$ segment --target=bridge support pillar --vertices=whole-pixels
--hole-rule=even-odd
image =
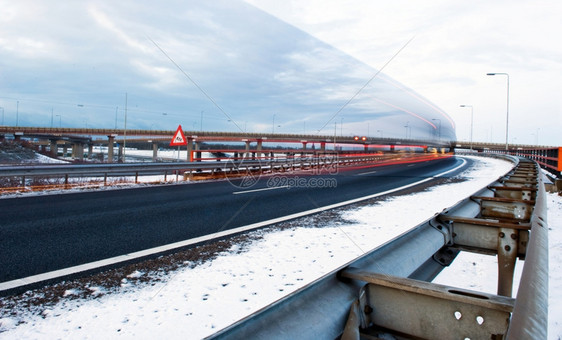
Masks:
[[[262,157],[262,153],[261,153],[263,146],[263,141],[262,139],[258,139],[257,142],[257,149],[256,147],[257,153],[256,152],[257,156],[258,159]]]
[[[201,148],[201,142],[197,141],[195,143],[196,157],[198,162],[200,162],[201,161],[202,153],[203,152],[199,151]]]
[[[120,162],[124,162],[124,146],[121,144],[119,144],[118,147],[118,161]]]
[[[393,152],[395,151],[395,145],[390,145],[390,151]]]
[[[93,144],[89,143],[91,144],[88,144],[88,159],[92,159],[93,155]]]
[[[325,152],[326,150],[326,142],[321,142],[320,144],[320,148],[321,152]]]
[[[368,144],[364,144],[364,151],[367,152],[368,152],[369,147]]]
[[[193,142],[193,138],[191,138],[187,137],[187,161],[189,162],[193,162],[193,148],[194,150]]]
[[[153,149],[152,161],[155,162],[157,160],[158,156],[158,143],[156,142],[152,142],[152,151]],[[189,155],[188,156],[189,158]]]
[[[68,153],[68,146],[65,142],[65,144],[63,144],[63,150],[62,157],[66,157]]]
[[[250,144],[251,142],[247,140],[245,140],[245,155],[244,153],[243,158],[249,158],[250,156]]]
[[[50,149],[50,153],[53,157],[57,157],[58,152],[58,148],[57,141],[56,139],[50,139],[49,141]]]
[[[108,138],[108,154],[107,163],[113,163],[114,151],[113,149],[115,140],[115,136],[111,135],[109,135]]]
[[[72,157],[76,159],[83,160],[84,156],[84,146],[83,144],[79,142],[76,142],[72,144]]]

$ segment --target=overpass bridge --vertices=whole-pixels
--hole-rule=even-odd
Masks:
[[[387,148],[391,150],[407,148],[420,148],[424,149],[433,148],[447,150],[451,150],[451,142],[442,140],[425,140],[386,138],[379,138],[359,136],[349,136],[306,134],[285,134],[245,132],[184,131],[187,141],[188,154],[199,150],[202,143],[222,143],[236,142],[245,143],[245,151],[251,151],[253,142],[255,152],[261,152],[263,148],[263,143],[293,143],[302,145],[302,150],[318,145],[318,150],[326,150],[326,146],[331,144],[333,149],[343,145],[359,147],[366,151],[370,148]],[[152,144],[155,160],[157,156],[158,147],[168,146],[175,132],[174,130],[134,130],[112,129],[20,127],[1,126],[0,131],[0,139],[12,136],[16,139],[34,139],[41,143],[49,143],[51,150],[57,150],[58,143],[71,143],[73,148],[73,154],[77,158],[82,158],[84,145],[88,145],[90,155],[93,145],[100,145],[107,146],[119,144],[121,155],[127,143],[138,143],[147,142]],[[108,162],[113,162],[113,148],[109,147],[108,152]]]
[[[331,144],[332,150],[345,147],[367,152],[409,150],[433,150],[446,151],[459,150],[486,153],[500,153],[525,157],[535,161],[544,169],[557,178],[561,179],[562,163],[558,158],[562,151],[561,146],[543,146],[520,144],[509,144],[508,148],[502,143],[471,142],[434,139],[428,140],[374,137],[370,136],[349,136],[306,134],[289,134],[250,132],[184,131],[187,141],[187,161],[200,160],[203,143],[230,143],[235,142],[244,143],[246,147],[238,152],[244,153],[265,154],[264,143],[293,143],[301,146],[287,152],[303,152],[310,153],[326,151],[326,146]],[[68,144],[72,145],[72,156],[77,159],[84,158],[84,147],[88,146],[88,155],[92,155],[94,145],[108,146],[107,162],[112,163],[114,159],[114,151],[112,146],[118,145],[119,159],[123,157],[127,143],[150,143],[152,148],[154,161],[158,159],[158,148],[168,147],[175,130],[140,130],[76,128],[60,128],[0,126],[0,140],[12,135],[14,139],[33,139],[43,146],[47,144],[55,157],[59,144],[63,145],[65,155]]]

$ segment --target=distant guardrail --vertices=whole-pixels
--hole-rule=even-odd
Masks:
[[[532,160],[538,163],[541,168],[547,171],[558,179],[562,178],[562,147],[538,146],[509,145],[509,150],[505,150],[505,145],[479,143],[473,145],[473,148],[470,152],[475,152],[493,154],[504,154],[514,156],[521,156]],[[468,149],[457,149],[457,152],[464,153],[469,152]],[[463,147],[467,147],[465,143]]]
[[[261,171],[269,169],[282,171],[298,169],[314,169],[320,167],[333,167],[348,166],[361,163],[387,163],[395,161],[401,161],[408,162],[433,159],[444,155],[436,154],[398,154],[384,155],[376,154],[353,155],[335,154],[320,156],[312,156],[288,158],[283,159],[277,158],[260,157],[245,159],[235,158],[231,160],[218,158],[214,161],[164,163],[104,164],[63,164],[8,166],[0,166],[0,177],[22,177],[22,186],[25,186],[26,178],[37,177],[64,177],[67,185],[69,177],[105,177],[132,176],[178,174],[204,172],[223,172],[228,173],[243,170]]]

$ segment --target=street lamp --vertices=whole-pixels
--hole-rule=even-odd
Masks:
[[[441,120],[439,119],[431,119],[434,121],[439,121],[439,125],[438,136],[440,142],[441,139]]]
[[[488,76],[501,75],[505,75],[507,78],[507,105],[506,124],[506,144],[505,148],[507,152],[508,148],[508,137],[509,117],[509,74],[507,73],[487,73]]]
[[[470,107],[471,109],[471,121],[470,138],[470,150],[474,149],[473,148],[473,106],[471,105],[460,105],[460,107]]]
[[[340,136],[343,136],[343,117],[341,117],[340,124]]]
[[[0,108],[2,111],[2,123],[0,125],[2,125],[3,127],[4,123],[4,109],[5,108],[1,107]]]
[[[409,120],[405,126],[404,126],[406,129],[406,139],[408,139],[411,135],[411,127],[409,125]]]

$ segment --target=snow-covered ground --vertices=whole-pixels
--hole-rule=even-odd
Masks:
[[[111,338],[138,339],[167,338],[196,339],[205,337],[316,279],[414,226],[471,194],[499,177],[511,168],[511,164],[496,159],[476,158],[476,166],[459,176],[468,180],[437,186],[424,191],[338,210],[339,217],[318,226],[318,220],[313,217],[305,217],[282,228],[271,228],[251,232],[251,242],[234,245],[214,258],[196,265],[187,261],[184,267],[171,272],[150,284],[132,284],[135,280],[147,273],[132,271],[116,292],[106,293],[101,287],[91,286],[64,292],[67,298],[52,306],[45,306],[39,314],[37,310],[27,312],[24,306],[16,307],[20,312],[0,316],[0,339],[43,339],[66,338],[101,339]],[[562,197],[548,193],[548,221],[550,228],[550,290],[549,339],[559,339],[562,335],[562,298],[562,233],[559,228],[562,221]],[[451,269],[443,272],[436,280],[445,284],[494,293],[496,288],[494,277],[497,269],[494,257],[484,257],[472,254],[461,254]]]

